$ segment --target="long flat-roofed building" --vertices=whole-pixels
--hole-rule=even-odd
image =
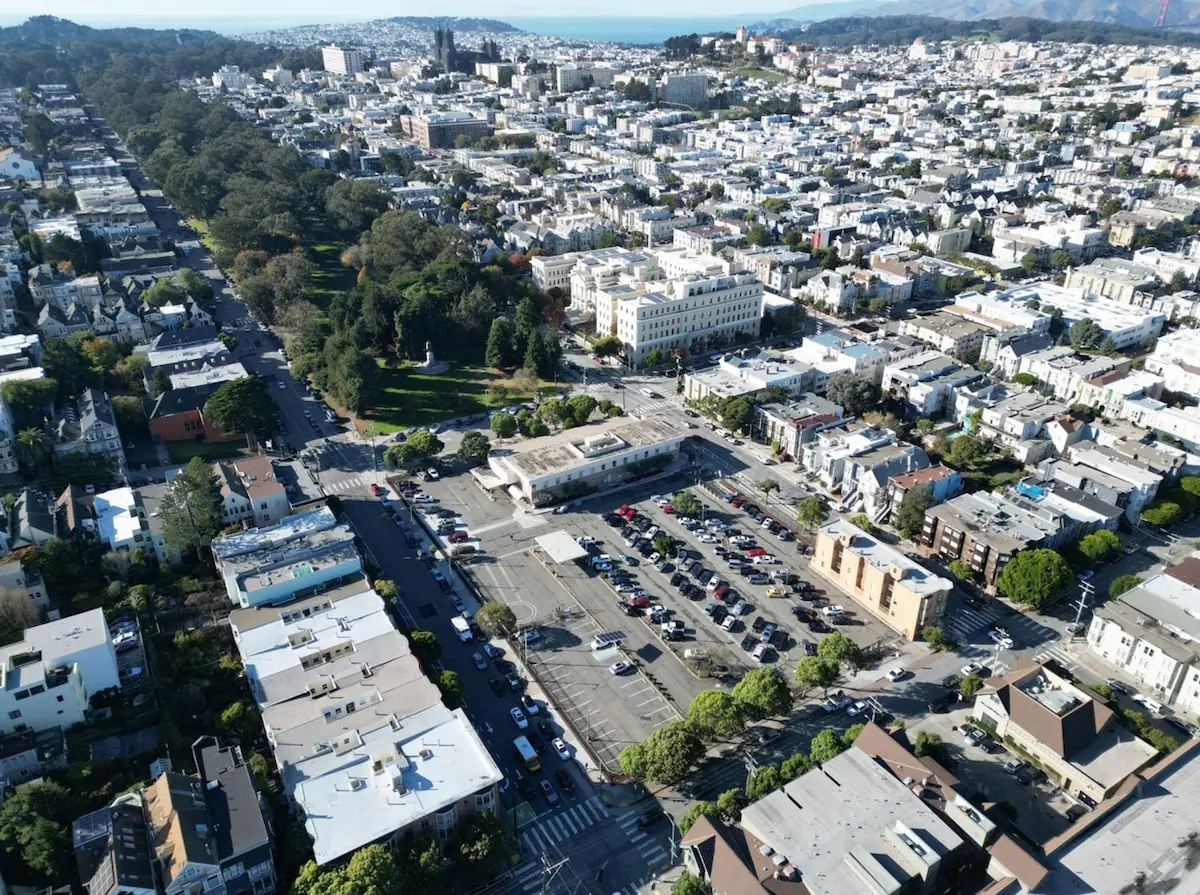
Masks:
[[[521,442],[507,449],[493,449],[488,459],[489,466],[471,471],[478,483],[488,491],[504,488],[515,502],[530,506],[544,506],[576,494],[585,494],[602,487],[611,487],[659,467],[664,467],[675,459],[686,434],[657,419],[615,418],[606,422],[566,430],[552,435]]]
[[[446,841],[473,812],[497,811],[501,773],[463,711],[443,706],[438,688],[424,675],[405,638],[393,627],[382,600],[362,577],[282,606],[245,608],[231,614],[230,624],[289,798],[303,810],[318,864],[332,863],[371,843],[399,841],[407,833],[428,833]]]

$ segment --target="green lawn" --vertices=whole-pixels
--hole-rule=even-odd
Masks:
[[[478,365],[455,363],[442,375],[427,375],[414,372],[411,366],[389,367],[381,359],[377,398],[368,421],[376,425],[381,432],[389,433],[401,429],[483,412],[494,406],[499,407],[532,399],[533,393],[528,386],[522,387],[491,369]],[[498,384],[506,385],[510,390],[509,394],[493,404],[489,403],[489,387]]]
[[[355,283],[356,273],[353,269],[345,267],[340,260],[341,252],[347,247],[343,244],[333,242],[317,243],[312,250],[313,259],[316,266],[312,278],[311,285],[306,291],[306,297],[310,298],[317,307],[324,311],[335,294],[353,289]]]
[[[756,78],[765,80],[778,82],[788,80],[788,75],[784,73],[751,66],[735,69],[734,74],[750,78]]]
[[[192,440],[167,442],[167,447],[172,463],[185,464],[194,457],[200,457],[211,460],[228,459],[239,459],[248,455],[244,440],[228,442],[200,443]]]

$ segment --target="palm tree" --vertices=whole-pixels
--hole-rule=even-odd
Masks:
[[[28,427],[18,432],[15,441],[15,449],[19,462],[26,466],[35,467],[52,454],[52,445],[47,435],[42,429],[35,427]]]

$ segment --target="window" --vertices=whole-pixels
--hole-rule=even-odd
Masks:
[[[485,793],[477,793],[475,796],[475,805],[476,811],[490,811],[494,809],[495,795],[495,790],[490,790]]]
[[[830,568],[832,572],[836,573],[840,572],[842,560],[843,546],[840,541],[834,543],[830,563]]]

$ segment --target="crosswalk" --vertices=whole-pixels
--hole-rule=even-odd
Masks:
[[[1034,658],[1036,662],[1042,662],[1053,661],[1072,673],[1079,664],[1078,660],[1062,646],[1051,646],[1036,654]]]
[[[941,621],[941,626],[948,635],[961,642],[968,640],[978,633],[999,624],[1003,625],[1019,642],[1035,636],[1042,637],[1047,633],[1048,629],[1038,622],[1028,617],[1009,614],[1002,614],[996,607],[989,605],[978,608],[964,605],[944,616]],[[1022,632],[1026,635],[1023,639]]]
[[[639,895],[657,871],[665,865],[669,858],[668,846],[658,837],[638,828],[639,811],[631,811],[610,820],[610,811],[597,796],[551,815],[540,818],[523,829],[521,836],[530,856],[509,873],[512,889],[529,895],[542,889],[545,871],[541,856],[550,850],[550,845],[559,845],[597,825],[613,823],[624,832],[630,844],[630,849],[621,849],[622,853],[636,851],[645,865],[646,871],[641,878],[622,887],[613,886],[611,891],[627,895]]]
[[[609,816],[609,810],[598,797],[594,796],[585,801],[555,813],[541,817],[535,822],[525,827],[521,834],[522,840],[527,849],[534,853],[541,853],[574,837],[591,827],[606,821]]]
[[[331,483],[327,482],[322,482],[322,487],[326,493],[335,492],[343,492],[366,486],[366,481],[362,475],[356,475],[351,477],[339,480]]]

